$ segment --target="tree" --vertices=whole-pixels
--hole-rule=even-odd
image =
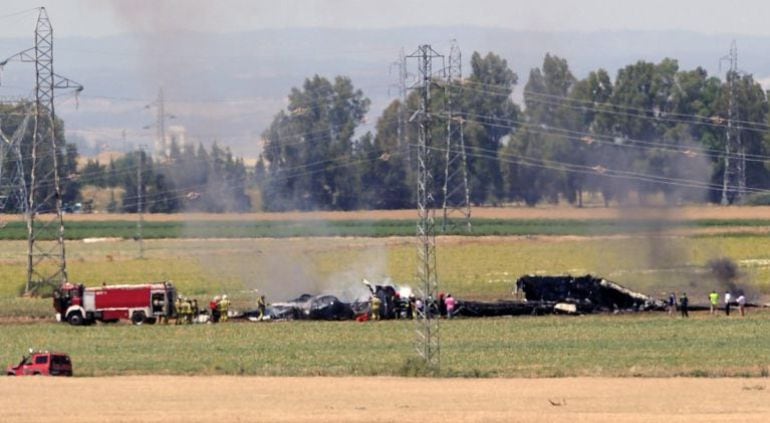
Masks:
[[[398,209],[415,207],[414,191],[415,185],[414,173],[408,168],[408,158],[404,153],[408,150],[399,144],[399,140],[397,135],[398,117],[400,106],[399,101],[394,101],[385,109],[376,126],[376,136],[367,133],[359,142],[358,153],[360,158],[361,192],[359,205],[364,208],[373,209]]]
[[[558,202],[560,193],[565,193],[570,202],[576,202],[578,192],[582,191],[582,179],[571,172],[559,169],[555,163],[566,163],[582,165],[585,160],[579,145],[569,133],[578,122],[572,115],[572,111],[568,102],[568,96],[576,81],[564,59],[546,53],[542,68],[533,68],[524,90],[526,125],[511,140],[505,150],[505,156],[514,160],[505,167],[509,199],[523,199],[528,205],[533,205],[543,197],[547,198],[550,202]]]
[[[476,51],[471,57],[471,75],[464,83],[463,96],[460,102],[462,114],[466,121],[465,130],[465,137],[468,153],[468,163],[471,200],[474,204],[495,203],[503,199],[503,182],[499,158],[499,152],[504,139],[512,132],[511,128],[516,126],[519,110],[512,100],[511,95],[519,77],[509,68],[506,60],[497,55],[490,53],[483,57]]]
[[[358,179],[353,161],[354,144],[353,139],[355,130],[363,119],[370,103],[360,90],[355,89],[349,78],[338,76],[332,82],[317,75],[305,81],[302,88],[293,88],[289,96],[289,105],[286,111],[280,111],[263,135],[265,142],[264,156],[268,163],[268,177],[263,189],[265,207],[269,210],[285,210],[289,209],[312,210],[320,209],[347,210],[356,207],[357,190],[354,181]]]

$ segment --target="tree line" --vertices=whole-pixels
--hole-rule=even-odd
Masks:
[[[745,162],[745,193],[760,192],[770,187],[768,95],[750,74],[728,73],[724,81],[700,68],[685,71],[670,57],[656,63],[641,60],[619,69],[613,77],[603,68],[577,80],[565,59],[547,53],[540,67],[532,69],[522,90],[523,104],[514,103],[512,95],[520,79],[500,55],[474,53],[470,61],[470,74],[462,80],[447,81],[437,75],[432,81],[429,109],[431,151],[436,205],[441,202],[448,120],[453,119],[454,139],[463,139],[471,204],[479,205],[558,203],[564,201],[581,206],[586,193],[599,195],[605,203],[644,202],[655,196],[671,204],[686,202],[719,202],[722,196],[725,156]],[[392,209],[415,208],[418,124],[413,117],[420,107],[421,95],[416,89],[387,105],[369,132],[361,131],[372,101],[346,77],[327,78],[316,75],[289,91],[287,108],[279,111],[263,134],[263,152],[253,168],[216,143],[209,148],[172,143],[168,157],[154,157],[137,150],[103,164],[93,159],[78,167],[78,149],[64,140],[62,121],[55,121],[63,200],[68,205],[82,200],[82,188],[90,186],[125,192],[122,197],[112,199],[107,211],[172,213],[180,211],[241,212],[253,209],[248,191],[259,191],[263,211],[312,210]],[[17,130],[27,104],[0,106],[0,128],[6,136]],[[27,128],[20,146],[26,184],[30,184],[31,129]],[[0,195],[6,212],[20,211],[23,207],[8,194],[9,187],[0,182]],[[16,163],[7,150],[0,150],[4,158],[1,177],[8,181]],[[728,127],[741,142],[744,150],[725,153]],[[742,201],[734,188],[729,202]],[[50,150],[43,150],[40,160],[50,160]],[[42,190],[51,189],[52,183],[41,183]]]
[[[582,205],[583,193],[600,193],[605,203],[635,201],[644,202],[656,195],[668,203],[720,201],[723,182],[725,147],[732,84],[735,136],[740,138],[744,150],[730,152],[732,160],[745,159],[746,192],[762,191],[770,185],[768,161],[768,95],[751,75],[729,73],[725,82],[702,69],[682,70],[676,60],[667,58],[658,63],[640,61],[621,68],[613,79],[605,69],[592,70],[584,79],[576,79],[565,59],[547,53],[541,66],[531,70],[523,90],[523,108],[511,99],[519,78],[504,59],[493,53],[482,55],[477,52],[471,56],[471,74],[462,81],[444,81],[436,77],[431,88],[431,132],[435,188],[442,185],[448,113],[445,93],[452,92],[452,114],[461,124],[466,153],[471,204],[484,205],[518,202],[533,205],[543,202]],[[394,100],[377,120],[375,131],[356,136],[370,102],[345,76],[331,81],[316,75],[290,93],[288,107],[277,114],[263,135],[265,146],[259,165],[264,208],[268,210],[311,210],[390,209],[415,207],[415,161],[416,123],[408,120],[419,107],[420,94],[413,90],[404,101]],[[740,200],[734,193],[729,201]]]

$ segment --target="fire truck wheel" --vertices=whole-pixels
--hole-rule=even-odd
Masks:
[[[156,323],[157,319],[153,317],[151,318],[147,318],[145,321],[146,324],[152,325]]]
[[[76,311],[71,313],[70,314],[67,319],[67,320],[70,324],[75,326],[84,324],[84,320],[83,317],[81,313]]]
[[[7,372],[7,376],[14,376],[16,375],[12,372]]]
[[[131,320],[134,325],[139,325],[143,324],[146,320],[145,315],[143,312],[139,311],[132,313]]]

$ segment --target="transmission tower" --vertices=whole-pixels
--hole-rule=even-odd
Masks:
[[[175,116],[166,113],[165,108],[165,102],[163,89],[160,87],[156,101],[146,106],[148,108],[155,106],[156,108],[156,121],[155,123],[156,131],[155,152],[157,156],[164,159],[168,159],[170,151],[169,150],[169,146],[166,139],[166,119],[173,119]]]
[[[745,193],[746,183],[745,162],[745,150],[740,135],[740,128],[736,127],[735,122],[738,118],[736,91],[736,84],[739,74],[737,63],[738,59],[736,42],[732,41],[729,54],[720,60],[729,62],[729,68],[726,75],[726,80],[728,84],[728,115],[726,133],[724,165],[721,205],[728,205],[737,202]]]
[[[463,225],[468,233],[472,231],[471,221],[470,194],[469,190],[466,153],[464,138],[464,122],[461,116],[454,116],[455,98],[462,85],[462,61],[461,50],[454,39],[451,44],[446,75],[445,90],[444,89],[447,117],[445,163],[443,187],[442,191],[443,197],[442,209],[443,213],[442,232],[446,233],[449,229],[458,224]],[[459,216],[458,222],[452,220],[454,216]]]
[[[411,165],[411,158],[410,149],[406,140],[406,130],[407,88],[406,83],[408,76],[406,58],[403,48],[401,48],[399,55],[399,59],[397,63],[398,69],[398,91],[400,102],[398,112],[398,123],[397,130],[398,146],[401,152],[406,155],[407,163]]]
[[[25,211],[28,234],[28,254],[26,294],[33,294],[41,287],[47,285],[56,286],[67,282],[67,272],[64,239],[64,223],[62,213],[62,200],[59,170],[59,163],[63,145],[56,137],[54,95],[55,89],[72,89],[77,95],[83,88],[80,84],[55,74],[53,68],[53,30],[45,8],[40,7],[35,30],[34,46],[11,56],[0,63],[0,69],[11,60],[34,63],[36,79],[29,183]]]
[[[418,220],[417,224],[419,293],[423,301],[422,309],[418,310],[416,347],[419,354],[425,360],[427,367],[438,371],[440,363],[440,345],[438,316],[434,316],[431,306],[436,297],[438,285],[436,261],[435,226],[435,201],[434,197],[432,167],[433,163],[431,151],[432,145],[431,135],[432,117],[430,108],[432,83],[433,85],[432,63],[435,58],[443,61],[444,57],[438,53],[429,45],[420,45],[416,51],[407,57],[417,60],[418,70],[418,81],[414,88],[420,92],[420,107],[409,120],[417,122],[419,126],[417,148],[417,202]]]
[[[0,124],[0,214],[19,212],[25,213],[28,194],[23,165],[23,156],[21,150],[22,140],[29,126],[29,122],[32,117],[32,107],[19,108],[23,114],[23,118],[9,138],[2,128],[2,121]],[[5,223],[0,221],[0,225]]]

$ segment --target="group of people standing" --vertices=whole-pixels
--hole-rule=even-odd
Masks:
[[[194,320],[198,315],[200,311],[198,305],[197,299],[191,299],[184,297],[177,297],[175,304],[176,316],[175,325],[186,324],[192,324]]]
[[[401,297],[397,291],[391,296],[386,296],[385,301],[376,293],[370,297],[369,306],[369,314],[368,318],[371,320],[390,319],[394,318],[399,319],[413,319],[417,318],[419,314],[427,312],[434,316],[444,317],[450,319],[454,316],[457,306],[457,302],[454,297],[450,294],[439,293],[438,298],[425,301],[421,298],[413,296],[405,297]],[[386,309],[388,304],[390,304],[390,309]]]
[[[729,316],[731,311],[731,306],[734,304],[738,306],[740,315],[745,317],[745,309],[746,299],[742,292],[733,302],[732,294],[729,291],[725,291],[724,296],[724,311],[726,316]],[[718,314],[719,304],[719,294],[714,290],[709,294],[710,310],[710,314],[714,315]]]
[[[689,300],[686,293],[683,292],[677,299],[676,293],[671,292],[667,302],[668,315],[674,315],[678,309],[682,317],[689,317]],[[729,317],[732,305],[738,305],[740,316],[745,316],[745,311],[746,299],[744,294],[740,293],[734,301],[731,291],[725,291],[723,298],[723,304],[725,315]],[[714,289],[708,296],[710,307],[710,315],[717,315],[720,303],[720,296]]]
[[[218,296],[217,294],[212,300],[209,304],[210,320],[213,323],[224,322],[228,320],[228,314],[230,303],[227,295]]]

